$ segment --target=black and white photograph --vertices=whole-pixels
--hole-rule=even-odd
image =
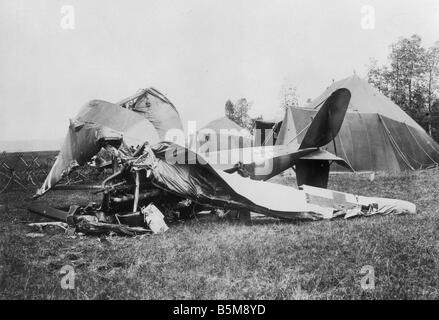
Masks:
[[[439,300],[439,0],[272,0],[127,0],[0,0],[0,300],[126,300],[161,301],[162,316],[192,319],[237,316],[273,319],[270,302],[300,300]]]

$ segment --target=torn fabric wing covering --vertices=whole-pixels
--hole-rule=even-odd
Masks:
[[[311,186],[304,185],[300,187],[306,194],[308,203],[317,209],[324,208],[328,208],[332,209],[327,218],[333,218],[341,215],[346,218],[350,218],[358,215],[369,216],[377,214],[381,214],[385,215],[390,214],[404,214],[408,213],[412,214],[416,213],[416,205],[410,202],[402,200],[384,198],[359,196],[352,194],[326,189],[319,188]]]
[[[99,152],[102,147],[109,145],[120,146],[122,142],[129,146],[135,147],[141,145],[146,141],[150,144],[155,144],[162,140],[166,130],[174,128],[181,129],[182,125],[177,110],[161,93],[153,89],[146,89],[141,97],[145,102],[142,111],[130,109],[119,105],[100,100],[93,100],[85,105],[71,122],[68,132],[56,160],[43,184],[37,191],[35,196],[41,196],[49,190],[77,165],[83,165]]]
[[[230,174],[215,170],[198,155],[183,147],[169,143],[160,143],[152,148],[152,152],[147,159],[143,158],[133,165],[139,169],[147,167],[151,169],[154,185],[166,191],[207,206],[229,209],[247,210],[274,217],[297,220],[313,220],[328,219],[339,216],[342,206],[338,205],[340,196],[331,202],[315,202],[316,197],[310,197],[311,191],[326,192],[331,190],[312,187],[309,191],[303,191],[287,186],[273,183],[257,181],[242,177],[236,173]],[[396,201],[392,199],[385,199],[383,206],[391,203],[395,204],[393,213],[415,212],[414,205],[408,202]],[[366,207],[381,206],[378,198],[361,197],[361,202],[352,200],[349,207]],[[347,198],[360,199],[352,195],[341,193],[335,194],[345,194]]]
[[[42,194],[48,190],[59,181],[64,174],[77,166],[85,164],[88,160],[98,152],[105,143],[120,146],[122,139],[122,133],[116,131],[104,126],[91,123],[86,123],[78,121],[71,121],[67,135],[55,162],[51,169],[42,186],[37,192]]]
[[[154,126],[146,119],[139,114],[130,110],[121,107],[115,104],[99,100],[93,100],[83,107],[75,119],[85,123],[92,123],[99,126],[104,126],[120,132],[123,134],[123,138],[125,143],[130,146],[135,146],[142,143],[146,140],[153,144],[159,142],[160,138]]]
[[[303,192],[287,186],[271,183],[262,182],[244,178],[237,174],[228,174],[214,169],[200,156],[188,149],[172,143],[162,142],[151,148],[154,154],[146,160],[135,162],[134,167],[142,168],[146,166],[152,169],[153,184],[161,189],[204,205],[229,209],[248,210],[275,217],[294,219],[318,220],[319,216],[311,212],[306,212],[305,199]],[[274,193],[269,198],[265,195]]]
[[[142,115],[149,120],[156,130],[161,140],[166,140],[166,134],[169,130],[176,129],[183,130],[181,119],[174,105],[162,94],[157,90],[153,88],[149,88],[144,90],[142,94],[137,99],[132,110]]]

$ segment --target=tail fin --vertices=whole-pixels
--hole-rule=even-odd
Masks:
[[[319,148],[331,142],[337,135],[341,127],[350,101],[351,95],[348,89],[342,88],[333,92],[329,98],[324,103],[316,115],[307,131],[299,149],[311,148],[315,147]],[[343,164],[344,160],[326,152],[320,151],[309,157],[303,157],[297,162],[295,167],[297,182],[298,186],[305,184],[323,188],[327,187],[330,165],[332,161],[340,162]]]
[[[332,141],[337,135],[341,127],[350,101],[351,95],[350,91],[344,87],[333,92],[329,98],[324,103],[316,115],[306,133],[304,138],[301,143],[300,148],[301,149],[316,147],[321,147]]]

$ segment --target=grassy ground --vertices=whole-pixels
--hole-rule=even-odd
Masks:
[[[330,176],[330,188],[364,195],[399,198],[416,202],[418,215],[378,217],[302,223],[291,223],[268,219],[255,220],[252,225],[203,220],[192,221],[172,226],[166,234],[131,238],[115,237],[72,237],[59,230],[44,230],[44,237],[32,238],[26,236],[31,230],[26,223],[43,220],[25,210],[30,193],[10,193],[0,196],[0,298],[27,299],[128,299],[132,298],[155,299],[416,299],[439,299],[439,170],[430,170],[396,176],[378,175],[372,183],[367,176],[335,175]],[[88,201],[85,194],[58,193],[47,196],[47,202],[57,205]],[[60,269],[65,265],[73,266],[76,274],[74,290],[63,290],[60,285],[61,278]],[[362,290],[360,283],[363,276],[360,271],[364,265],[373,266],[375,274],[375,290]],[[279,183],[294,184],[293,178],[276,178]]]

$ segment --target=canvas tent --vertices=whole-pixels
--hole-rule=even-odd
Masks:
[[[409,116],[405,112],[366,81],[357,76],[357,74],[339,81],[334,82],[317,98],[312,101],[304,108],[287,108],[281,128],[275,144],[284,144],[289,142],[300,143],[309,124],[319,108],[332,92],[339,88],[346,88],[350,90],[352,95],[346,116],[338,136],[330,143],[323,148],[343,158],[357,171],[377,171],[398,172],[406,170],[422,169],[437,166],[439,162],[439,145]],[[333,170],[345,170],[344,168],[334,165]]]
[[[229,149],[244,148],[252,146],[252,136],[248,130],[241,127],[233,121],[226,117],[222,117],[210,122],[199,130],[198,130],[196,134],[191,136],[190,147],[203,152],[210,152]]]

